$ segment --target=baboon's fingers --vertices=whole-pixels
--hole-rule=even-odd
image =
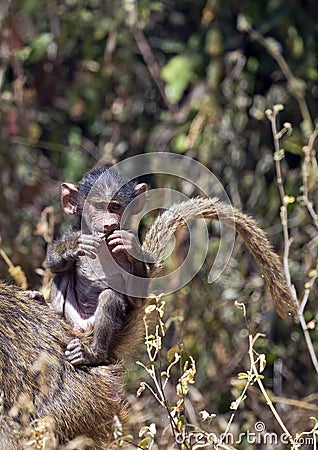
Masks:
[[[78,338],[75,338],[68,344],[65,353],[66,358],[71,364],[76,365],[83,364],[84,362],[84,355],[83,351],[82,344]]]

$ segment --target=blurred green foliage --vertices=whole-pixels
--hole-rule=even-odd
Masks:
[[[303,294],[308,272],[316,267],[317,255],[317,230],[301,201],[303,147],[307,142],[318,114],[318,9],[314,0],[268,1],[200,0],[196,1],[106,0],[2,0],[0,15],[0,206],[0,230],[3,248],[15,264],[22,266],[32,287],[40,288],[42,268],[47,243],[35,231],[44,207],[54,204],[56,211],[56,231],[63,220],[59,207],[59,183],[64,180],[75,182],[96,163],[112,163],[140,153],[161,151],[182,153],[201,162],[221,180],[234,204],[259,219],[278,252],[282,253],[283,247],[280,219],[280,205],[273,156],[273,138],[264,111],[279,103],[286,106],[279,116],[282,125],[286,120],[292,124],[293,133],[282,138],[285,155],[282,165],[286,194],[297,200],[288,206],[290,231],[293,241],[290,251],[290,271],[300,298]],[[242,369],[247,354],[246,327],[241,312],[233,307],[234,299],[246,302],[254,331],[266,331],[269,337],[261,351],[268,354],[268,386],[275,394],[301,400],[317,391],[317,382],[300,327],[285,324],[270,312],[268,292],[253,261],[238,242],[228,268],[219,281],[211,287],[205,280],[217,248],[217,238],[213,238],[206,266],[195,279],[168,302],[169,327],[166,339],[167,349],[182,340],[185,353],[194,356],[197,362],[197,387],[201,392],[193,395],[195,407],[221,413],[218,425],[222,430],[222,415],[229,417],[229,406],[237,389],[230,379]],[[274,430],[277,426],[257,393],[252,391],[239,418],[240,425],[246,427],[260,417]],[[294,432],[309,428],[308,417],[316,412],[281,404],[287,423]],[[317,350],[317,290],[313,288],[305,318],[312,323],[311,335]],[[141,411],[153,413],[151,399],[142,399],[132,406],[140,423]],[[152,186],[175,187],[175,181],[162,177],[149,179]],[[310,190],[313,202],[317,204],[317,173],[310,173]],[[6,264],[0,259],[0,278],[10,279]],[[292,76],[287,77],[279,61],[283,57]],[[139,371],[136,377],[130,374],[132,391],[138,383]],[[317,396],[308,403],[317,405]],[[261,41],[252,31],[258,31]]]

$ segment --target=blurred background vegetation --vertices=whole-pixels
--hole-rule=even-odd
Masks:
[[[280,200],[275,170],[273,135],[264,111],[277,103],[285,106],[279,117],[278,129],[285,122],[291,123],[294,132],[285,134],[281,141],[284,152],[281,163],[285,192],[289,197],[288,222],[292,241],[289,258],[292,281],[301,300],[310,277],[316,276],[317,250],[317,224],[303,203],[304,152],[318,116],[318,9],[315,0],[269,1],[218,0],[177,1],[127,0],[2,0],[0,14],[0,143],[0,231],[2,249],[15,265],[21,266],[32,288],[42,288],[43,266],[47,244],[52,238],[52,210],[46,207],[54,207],[55,233],[63,220],[59,203],[59,185],[62,180],[77,182],[85,172],[97,164],[116,162],[137,154],[160,151],[184,154],[201,162],[221,180],[234,205],[253,215],[267,232],[276,250],[282,255],[284,245],[280,215]],[[285,397],[277,406],[292,433],[312,428],[309,416],[318,416],[317,378],[300,326],[285,324],[273,314],[268,292],[254,262],[238,240],[229,266],[219,281],[212,286],[205,281],[217,247],[212,245],[206,266],[189,285],[170,298],[166,307],[168,331],[165,342],[166,349],[181,342],[184,354],[193,356],[197,363],[196,385],[190,391],[188,414],[194,422],[195,412],[203,408],[218,414],[211,428],[222,432],[230,414],[229,405],[239,394],[241,386],[233,381],[237,374],[248,366],[246,325],[241,311],[233,306],[235,300],[246,303],[252,332],[266,332],[267,338],[258,342],[258,350],[267,354],[266,385],[273,397]],[[165,411],[158,410],[151,395],[134,398],[139,381],[146,373],[134,367],[127,377],[133,412],[131,429],[135,436],[140,425],[155,422],[162,431],[167,423]],[[280,430],[256,388],[251,389],[235,420],[237,430],[252,428],[256,420],[263,420],[268,430]],[[312,287],[305,313],[311,337],[318,353],[317,308],[317,289]],[[317,174],[314,149],[308,169],[310,200],[317,206]],[[153,177],[149,181],[152,187],[175,187],[174,180]],[[0,277],[10,281],[7,263],[0,257]],[[162,432],[158,448],[169,448],[169,438]],[[245,443],[241,448],[256,448]]]

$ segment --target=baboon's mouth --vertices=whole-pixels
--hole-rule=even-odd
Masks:
[[[108,239],[107,238],[116,230],[111,230],[109,231],[100,231],[97,233],[100,238]]]

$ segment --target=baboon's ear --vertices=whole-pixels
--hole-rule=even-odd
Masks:
[[[61,200],[64,212],[68,214],[76,214],[77,210],[76,200],[75,196],[78,191],[78,189],[76,185],[69,183],[63,182],[61,185]]]
[[[135,186],[135,196],[136,198],[133,203],[133,212],[134,214],[138,214],[143,208],[145,204],[146,200],[146,194],[148,187],[146,183],[140,183]]]

